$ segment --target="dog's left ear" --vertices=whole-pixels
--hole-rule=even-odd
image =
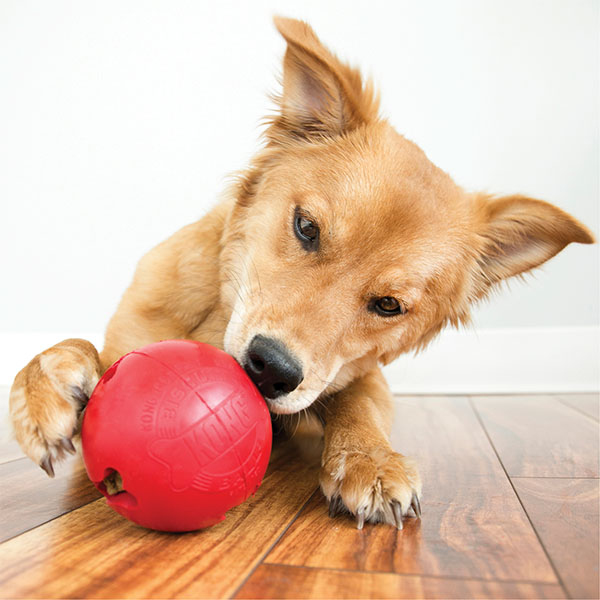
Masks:
[[[289,141],[290,137],[305,139],[319,137],[331,137],[353,129],[366,122],[377,119],[378,101],[374,96],[370,81],[364,87],[359,72],[342,63],[323,46],[309,25],[301,21],[275,16],[275,25],[288,44],[284,59],[283,80],[283,92],[280,99],[281,114],[274,120],[268,135],[274,141]]]
[[[475,276],[476,297],[483,297],[492,286],[510,277],[524,273],[540,265],[555,255],[571,242],[589,244],[595,241],[591,232],[582,224],[562,210],[548,203],[538,200],[516,195],[500,198],[476,197],[476,208],[479,224],[478,238],[480,243],[477,272]]]

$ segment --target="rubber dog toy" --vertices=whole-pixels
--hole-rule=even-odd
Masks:
[[[171,340],[154,343],[125,355],[108,369],[97,385],[87,405],[82,426],[83,457],[88,475],[113,509],[131,521],[148,528],[165,531],[190,531],[208,527],[224,519],[227,511],[243,502],[256,491],[266,470],[271,450],[272,436],[270,417],[264,399],[244,371],[231,356],[214,347],[193,341]]]

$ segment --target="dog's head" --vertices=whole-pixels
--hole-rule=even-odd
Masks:
[[[272,412],[294,413],[308,406],[323,393],[338,389],[378,362],[387,363],[403,352],[423,346],[448,323],[455,325],[469,321],[469,307],[502,280],[525,272],[548,260],[571,242],[593,243],[593,235],[568,214],[545,202],[520,196],[499,198],[467,193],[431,162],[422,151],[378,116],[378,104],[370,84],[364,85],[358,72],[341,63],[322,45],[308,25],[298,21],[278,18],[275,23],[287,42],[280,110],[267,129],[267,145],[235,187],[236,205],[225,230],[222,256],[223,300],[231,311],[223,345],[247,370],[266,397]]]

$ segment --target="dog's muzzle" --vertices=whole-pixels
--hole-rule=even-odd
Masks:
[[[303,380],[303,371],[300,363],[283,344],[278,340],[260,335],[255,335],[247,350],[243,365],[246,371],[266,399],[274,399],[289,393],[296,389]]]

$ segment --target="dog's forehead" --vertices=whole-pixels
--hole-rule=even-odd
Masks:
[[[313,179],[313,202],[321,204],[335,222],[338,234],[375,234],[381,238],[411,239],[428,238],[432,244],[436,238],[447,238],[453,229],[453,224],[468,217],[462,191],[447,174],[433,164],[419,147],[396,133],[390,126],[374,134],[365,133],[344,139],[327,151],[315,156],[315,167],[317,174]]]
[[[355,215],[376,216],[387,219],[392,223],[406,219],[416,221],[413,226],[423,222],[447,221],[454,214],[462,192],[447,174],[433,164],[419,147],[399,134],[389,125],[383,123],[377,126],[345,136],[332,145],[315,149],[310,158],[313,173],[311,178],[314,191],[328,201],[331,209],[336,212],[351,212]]]

